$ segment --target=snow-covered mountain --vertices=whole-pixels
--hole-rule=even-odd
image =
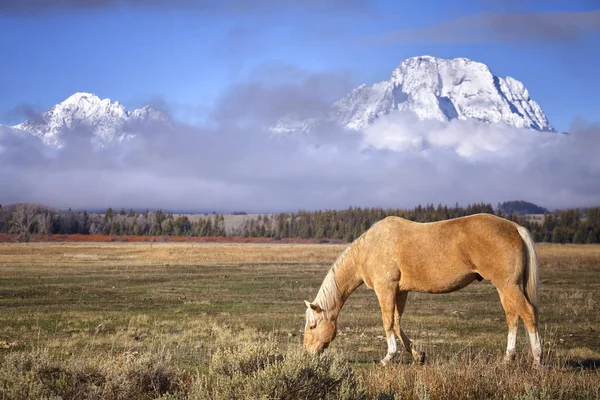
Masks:
[[[380,117],[395,112],[412,112],[421,120],[431,119],[443,121],[472,119],[488,123],[503,123],[517,127],[543,131],[554,131],[540,106],[530,98],[528,91],[521,82],[511,77],[502,78],[495,76],[485,64],[462,58],[449,60],[426,56],[405,59],[393,72],[390,79],[370,86],[363,84],[352,91],[332,105],[329,118],[333,122],[352,130],[359,130],[371,124]],[[270,130],[280,133],[288,133],[296,127],[306,127],[301,122],[288,120],[281,120]]]
[[[285,116],[269,127],[272,132],[282,134],[314,131],[323,123],[334,124],[353,130],[360,130],[372,124],[380,117],[397,112],[413,112],[420,120],[431,119],[442,121],[471,119],[488,123],[504,123],[515,127],[544,131],[554,131],[539,105],[529,97],[529,93],[522,83],[511,77],[502,78],[495,76],[485,64],[462,58],[448,60],[426,56],[405,59],[392,73],[390,79],[370,86],[363,84],[332,104],[327,118],[309,118],[301,119],[292,115]],[[68,134],[90,133],[92,143],[99,148],[131,139],[149,124],[171,125],[166,114],[148,106],[129,112],[122,104],[87,93],[76,93],[33,120],[27,121],[13,127],[39,137],[47,144],[54,147],[62,147]]]
[[[82,129],[89,131],[92,135],[91,140],[95,146],[104,147],[115,142],[121,142],[135,137],[137,128],[142,124],[157,123],[170,124],[167,114],[148,106],[130,112],[121,104],[117,101],[113,102],[109,99],[101,99],[93,94],[80,92],[74,94],[41,115],[38,119],[13,126],[13,128],[23,130],[41,138],[47,144],[54,147],[63,147],[63,134],[71,130]]]

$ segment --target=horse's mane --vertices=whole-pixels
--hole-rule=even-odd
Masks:
[[[348,257],[355,258],[358,250],[359,243],[363,241],[366,232],[348,246],[346,248],[335,261],[322,283],[314,302],[322,309],[326,311],[334,310],[337,306],[341,299],[339,298],[338,291],[338,283],[336,279],[336,272],[344,265],[348,258]]]

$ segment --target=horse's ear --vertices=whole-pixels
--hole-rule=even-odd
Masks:
[[[317,312],[322,312],[322,310],[318,305],[311,303],[307,301],[305,301],[305,306],[306,304],[307,308],[311,308],[313,310]]]

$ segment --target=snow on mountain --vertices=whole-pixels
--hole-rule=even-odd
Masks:
[[[92,135],[92,143],[98,147],[105,147],[114,142],[121,142],[137,136],[135,130],[138,125],[158,122],[168,124],[170,120],[164,113],[148,106],[130,112],[126,110],[124,106],[117,101],[113,102],[109,99],[101,99],[94,94],[80,92],[72,95],[68,98],[41,115],[39,119],[33,121],[29,121],[13,126],[13,128],[23,130],[41,138],[47,144],[54,147],[62,147],[64,143],[63,133],[67,131],[79,128],[87,129]]]
[[[273,125],[267,128],[270,132],[277,134],[288,134],[292,133],[297,132],[307,133],[311,131],[319,124],[319,120],[317,118],[301,119],[294,115],[290,115],[280,119]]]
[[[426,56],[405,59],[393,72],[390,79],[370,86],[361,85],[333,104],[329,118],[337,124],[352,130],[360,130],[370,125],[379,117],[396,112],[412,112],[421,120],[432,119],[442,121],[471,119],[489,123],[503,123],[519,128],[524,128],[542,131],[554,131],[539,105],[531,99],[523,83],[511,77],[503,78],[495,76],[485,64],[462,58],[449,60]],[[303,126],[301,122],[283,120],[270,129],[275,132],[288,133],[296,126]]]

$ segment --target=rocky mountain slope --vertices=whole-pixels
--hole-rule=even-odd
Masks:
[[[169,124],[169,120],[166,114],[148,106],[130,112],[121,104],[117,101],[113,102],[109,99],[101,99],[93,94],[80,92],[73,95],[44,113],[39,118],[13,126],[13,128],[23,130],[41,138],[47,144],[54,147],[61,147],[63,143],[63,135],[67,132],[75,130],[89,132],[94,145],[103,147],[115,142],[120,142],[130,139],[135,136],[140,124],[159,123]]]
[[[512,126],[542,131],[554,131],[540,106],[532,99],[523,83],[511,77],[502,78],[494,75],[485,64],[462,58],[449,60],[426,56],[405,59],[392,73],[390,79],[370,86],[361,85],[333,104],[329,116],[330,120],[348,129],[359,130],[373,123],[380,117],[396,112],[412,112],[421,120],[431,119],[443,121],[472,119],[488,123],[504,123]],[[288,133],[299,128],[306,129],[306,124],[286,118],[280,121],[270,129],[280,133]]]

